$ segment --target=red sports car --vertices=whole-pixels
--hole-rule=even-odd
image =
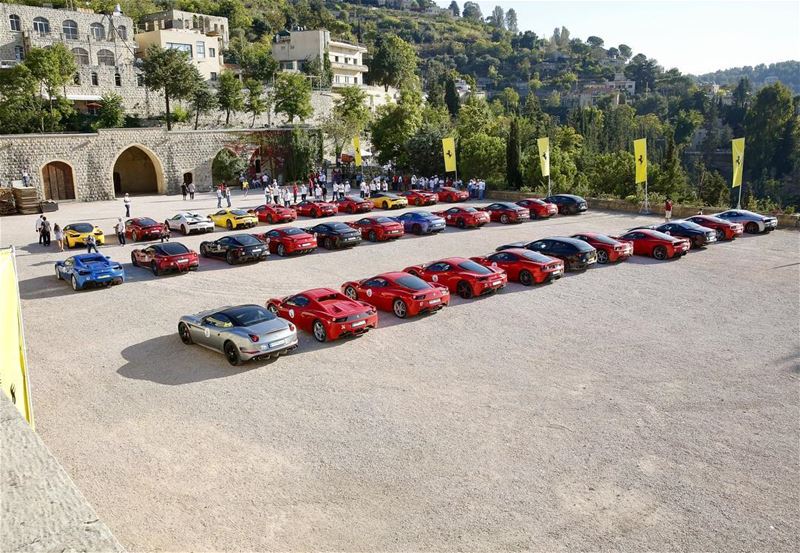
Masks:
[[[317,248],[317,240],[315,236],[297,227],[289,226],[273,229],[261,234],[254,234],[259,240],[268,243],[269,252],[282,256],[287,256],[293,254],[306,254],[311,252]]]
[[[444,218],[447,225],[454,226],[461,228],[467,228],[469,227],[478,228],[486,224],[490,221],[490,215],[484,211],[480,211],[472,207],[453,207],[443,211],[437,212],[433,212],[433,214]]]
[[[348,196],[344,199],[337,202],[337,208],[339,213],[364,213],[372,211],[373,207],[373,203],[362,199]]]
[[[469,259],[458,257],[454,257],[433,262],[423,265],[416,265],[407,268],[403,271],[417,276],[428,282],[443,284],[451,291],[466,299],[495,292],[507,285],[507,275],[502,269],[483,266]]]
[[[488,213],[491,221],[498,222],[505,224],[514,223],[521,223],[530,219],[530,215],[528,210],[511,202],[497,202],[477,209]]]
[[[690,240],[683,238],[679,238],[665,234],[661,232],[649,229],[636,229],[614,238],[621,242],[629,242],[633,244],[633,253],[636,255],[651,256],[659,260],[669,259],[685,255],[690,250],[691,244]]]
[[[522,248],[513,248],[493,253],[482,257],[474,257],[470,259],[484,266],[501,269],[507,272],[509,280],[515,281],[527,286],[544,282],[551,282],[562,277],[564,273],[564,261],[536,252]]]
[[[390,240],[399,238],[404,235],[404,225],[386,216],[374,216],[372,217],[365,217],[356,221],[345,223],[355,229],[360,230],[362,238],[373,242]]]
[[[588,243],[597,250],[597,263],[601,264],[612,263],[625,260],[632,256],[634,252],[633,246],[630,242],[620,241],[600,233],[589,232],[572,235],[572,238],[578,239]]]
[[[352,299],[337,291],[329,288],[318,288],[281,298],[273,298],[267,302],[266,307],[275,314],[292,322],[300,328],[312,334],[316,340],[323,342],[335,340],[342,337],[364,334],[369,330],[377,327],[378,318],[376,309],[372,305]]]
[[[445,202],[458,202],[465,201],[469,199],[469,194],[466,190],[461,190],[451,187],[443,187],[437,192],[438,201]]]
[[[294,209],[272,204],[265,204],[257,207],[250,211],[256,215],[259,221],[269,223],[267,224],[280,223],[284,223],[291,222],[297,219],[297,213]]]
[[[125,222],[125,236],[133,241],[159,238],[165,228],[163,223],[159,223],[152,219],[147,217],[135,218],[130,219]]]
[[[337,212],[337,208],[333,203],[311,200],[304,200],[293,206],[299,215],[316,218],[326,216],[335,215]]]
[[[527,198],[516,202],[516,204],[529,210],[529,214],[532,219],[545,218],[549,218],[558,213],[558,207],[556,204],[547,202],[541,199],[535,198]]]
[[[407,199],[409,205],[422,206],[433,205],[437,203],[439,199],[437,193],[414,189],[409,191],[401,192],[399,194]]]
[[[199,254],[178,242],[166,242],[152,245],[143,249],[134,249],[131,253],[131,261],[134,266],[149,268],[157,277],[163,273],[174,271],[181,272],[199,269]]]
[[[413,275],[403,272],[389,272],[358,281],[350,281],[342,284],[342,290],[345,295],[355,300],[362,300],[384,311],[391,311],[399,318],[437,311],[449,304],[450,293],[447,287],[441,284],[431,284]]]
[[[733,240],[737,237],[742,235],[744,231],[744,226],[740,223],[731,222],[718,217],[706,215],[697,215],[692,217],[688,217],[686,220],[694,223],[714,230],[718,241],[727,240]]]

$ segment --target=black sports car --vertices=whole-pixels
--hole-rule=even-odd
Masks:
[[[315,235],[319,245],[327,249],[339,249],[353,247],[360,243],[362,239],[359,231],[342,222],[333,222],[329,223],[321,223],[304,230]]]
[[[597,261],[596,249],[585,241],[567,237],[551,237],[527,243],[520,242],[499,246],[496,251],[514,248],[524,248],[563,260],[566,270],[577,271],[585,270]]]
[[[688,239],[691,243],[691,248],[700,248],[717,241],[716,232],[712,229],[701,226],[693,222],[684,220],[675,220],[659,225],[639,227],[629,230],[636,230],[642,228],[649,228],[669,235]]]
[[[200,253],[202,257],[217,257],[224,258],[227,263],[231,265],[248,261],[261,261],[266,259],[268,255],[268,246],[263,242],[251,234],[235,234],[226,236],[214,241],[205,241],[200,243]]]
[[[588,210],[588,205],[585,199],[579,196],[570,194],[556,194],[543,199],[546,202],[554,203],[558,208],[559,214],[577,214]]]

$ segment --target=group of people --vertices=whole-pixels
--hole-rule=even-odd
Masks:
[[[183,200],[187,200],[187,194],[191,200],[193,200],[196,192],[196,187],[193,182],[187,183],[181,183],[181,192]]]
[[[52,224],[43,213],[36,221],[35,226],[35,230],[38,236],[38,244],[49,247],[51,244],[52,235],[55,235],[55,238],[60,251],[63,251],[64,233],[61,227],[57,223]]]

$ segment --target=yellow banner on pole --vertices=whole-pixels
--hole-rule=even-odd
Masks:
[[[635,183],[641,183],[647,181],[647,156],[646,139],[642,139],[634,140],[635,166]]]
[[[456,171],[456,155],[454,138],[450,137],[442,139],[444,163],[446,172],[452,172]]]
[[[543,138],[537,138],[537,144],[539,153],[541,172],[542,176],[546,177],[550,175],[550,157],[549,140],[548,136]]]
[[[34,423],[27,372],[25,345],[23,331],[17,275],[13,249],[9,248],[0,251],[0,387],[33,428]]]
[[[745,138],[743,137],[732,140],[732,154],[733,170],[732,187],[740,187],[742,183],[743,168],[745,148]]]
[[[362,161],[360,145],[360,140],[359,136],[354,136],[353,141],[354,153],[355,163],[358,167],[362,166]]]

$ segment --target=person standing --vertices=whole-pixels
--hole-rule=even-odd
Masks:
[[[130,217],[130,213],[131,201],[130,197],[128,193],[125,193],[123,201],[125,207],[126,213],[125,217]]]
[[[216,188],[217,208],[221,208],[222,206],[222,192],[221,187]]]
[[[320,201],[322,197],[322,191],[321,184],[317,183],[314,189],[314,197],[316,201]]]
[[[181,184],[181,189],[182,197],[185,202],[186,198],[187,200],[188,188],[185,182]]]
[[[293,198],[293,203],[297,204],[298,199],[297,201],[299,191],[296,180],[292,186]]]
[[[263,190],[264,196],[264,201],[265,205],[270,205],[271,203],[271,192],[269,186],[267,185],[268,186],[264,186]]]
[[[188,186],[188,191],[190,199],[191,200],[193,200],[195,195],[196,189],[194,183],[190,183]]]
[[[351,190],[351,186],[349,182],[350,181],[346,181],[344,187],[343,195],[342,199],[343,199],[348,196],[349,196]]]
[[[125,228],[124,222],[123,222],[122,218],[118,218],[118,220],[114,227],[118,241],[119,245],[126,245]]]
[[[90,233],[85,240],[85,244],[87,247],[87,253],[92,253],[93,249],[95,253],[99,253],[97,247],[97,243],[93,233]]]
[[[45,246],[50,246],[51,242],[51,225],[49,221],[47,221],[46,217],[42,217],[42,225],[41,229],[42,243]]]
[[[327,201],[327,186],[325,183],[321,183],[321,187],[322,197],[323,201]]]
[[[35,225],[35,230],[38,236],[38,244],[41,245],[43,241],[42,232],[41,232],[44,219],[44,215],[40,215],[38,219],[36,220]]]
[[[160,235],[160,239],[161,243],[166,242],[164,241],[169,242],[171,234],[168,226],[164,225],[162,228]]]
[[[226,187],[225,192],[225,198],[227,203],[227,207],[231,207],[231,192],[229,187]]]
[[[673,203],[670,197],[668,196],[665,201],[664,207],[665,213],[665,222],[670,222],[672,214],[673,207]]]
[[[272,183],[272,187],[273,203],[276,205],[280,205],[280,192],[277,181],[276,179],[273,179]]]
[[[64,250],[63,245],[64,235],[63,231],[60,226],[56,222],[53,229],[56,241],[59,248],[59,251],[63,252]]]
[[[307,197],[308,192],[308,188],[306,184],[302,183],[300,189],[301,201],[305,201]]]
[[[242,185],[243,197],[246,198],[248,197],[249,189],[249,183],[247,179],[242,180]]]

